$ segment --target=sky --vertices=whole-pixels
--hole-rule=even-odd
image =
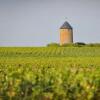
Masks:
[[[60,34],[59,29],[62,24],[66,21],[68,21],[71,25],[73,28],[74,42],[96,43],[99,43],[100,41],[100,0],[0,0],[0,46],[44,46],[48,44],[49,43],[55,42],[58,43],[60,42]]]

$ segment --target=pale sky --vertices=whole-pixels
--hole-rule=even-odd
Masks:
[[[86,42],[84,43],[96,42],[96,43],[100,42],[100,0],[0,0],[0,46],[43,46],[49,43],[54,42],[58,42],[59,44],[59,27],[65,22],[63,21],[68,21],[71,25],[73,27],[74,35],[74,42]],[[67,20],[66,18],[67,16]]]

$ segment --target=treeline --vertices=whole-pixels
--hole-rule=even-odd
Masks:
[[[47,47],[100,47],[100,43],[88,43],[88,44],[81,42],[77,42],[75,43],[65,44],[61,45],[58,43],[51,43],[47,44]]]

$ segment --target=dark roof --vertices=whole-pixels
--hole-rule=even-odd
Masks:
[[[72,29],[72,27],[66,20],[64,23],[60,28],[61,29]]]

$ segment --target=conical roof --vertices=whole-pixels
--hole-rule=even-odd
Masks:
[[[64,23],[60,28],[61,29],[72,29],[72,27],[66,20]]]

